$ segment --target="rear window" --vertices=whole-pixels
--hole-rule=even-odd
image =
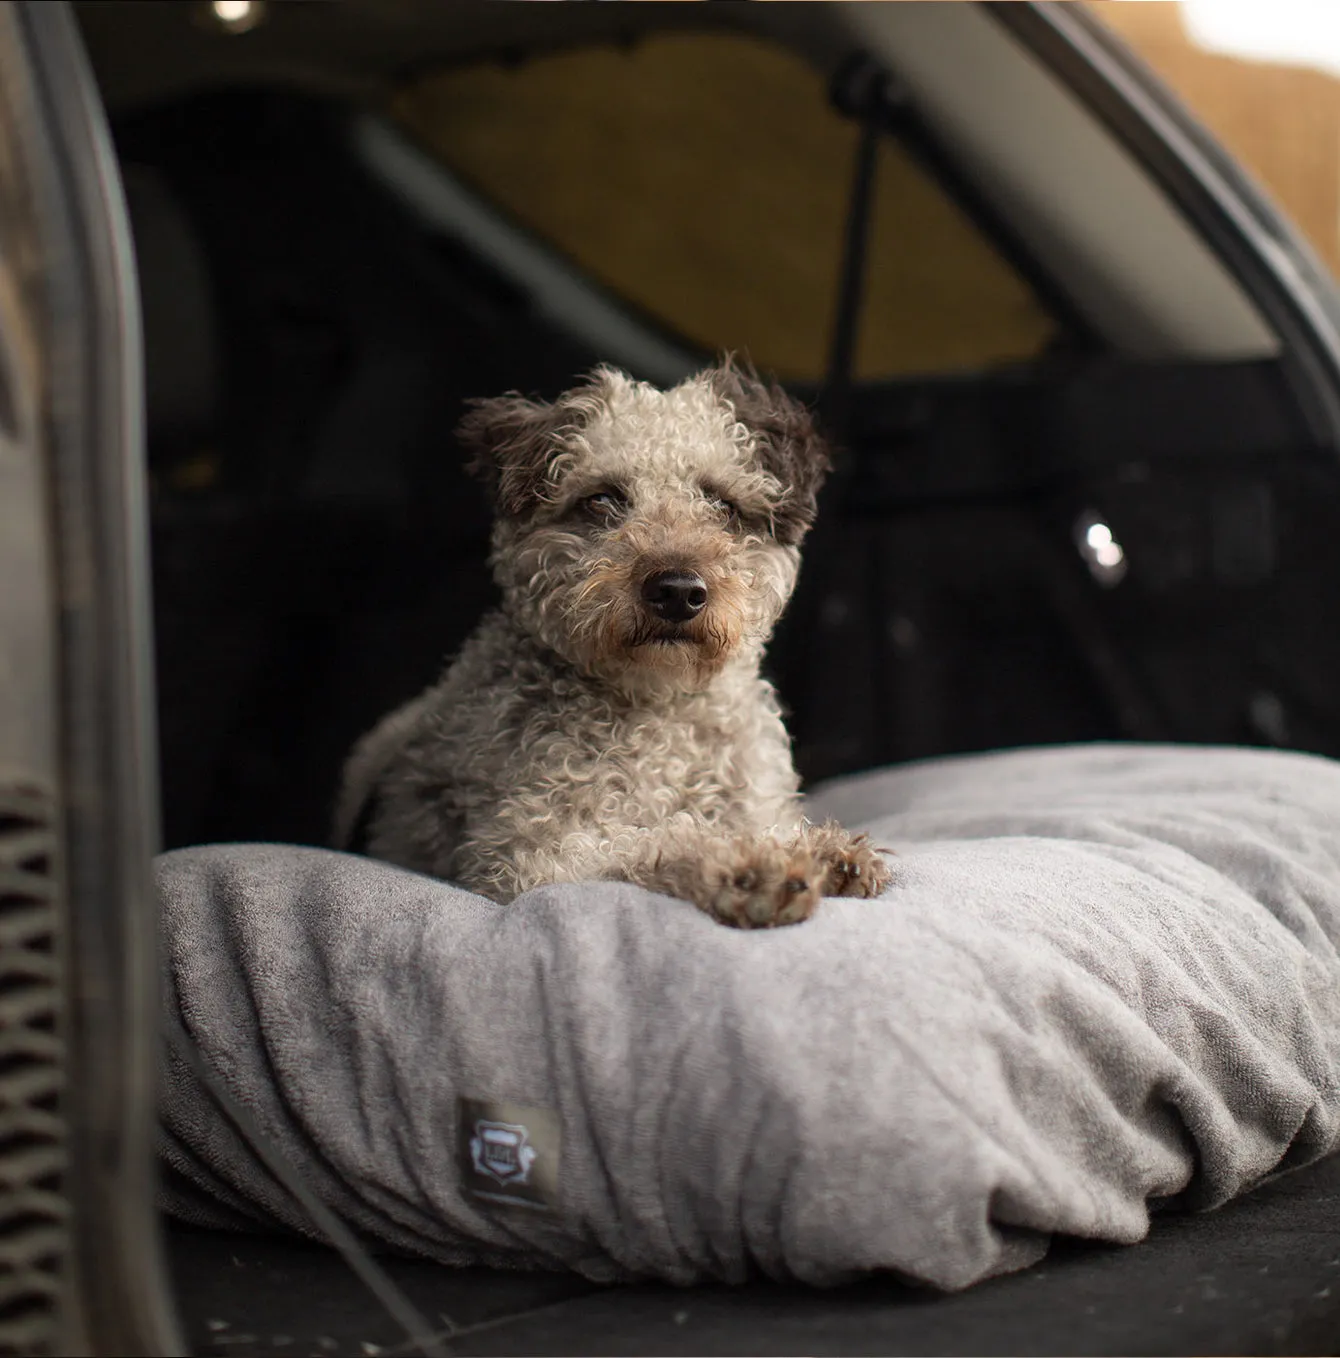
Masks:
[[[1121,36],[1180,97],[1205,126],[1265,185],[1335,274],[1340,278],[1340,90],[1334,40],[1338,18],[1333,0],[1273,6],[1254,0],[1249,8],[1211,0],[1222,11],[1216,14],[1204,0],[1194,6],[1163,0],[1134,4],[1103,0],[1088,9]]]
[[[476,192],[570,259],[579,269],[668,330],[703,350],[738,349],[786,379],[817,382],[826,370],[857,128],[830,107],[823,76],[787,49],[753,37],[718,33],[679,33],[652,36],[629,46],[598,46],[452,69],[420,79],[398,93],[392,111],[400,125]],[[858,380],[989,367],[1033,358],[1055,339],[1057,327],[1029,287],[949,198],[891,139],[884,140],[879,159],[864,306],[854,369]]]

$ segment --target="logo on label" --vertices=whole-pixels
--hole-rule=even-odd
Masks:
[[[492,1202],[550,1211],[558,1210],[561,1137],[559,1118],[553,1110],[503,1101],[461,1097],[457,1104],[457,1160],[462,1190],[471,1197]]]
[[[526,1184],[537,1155],[535,1148],[528,1143],[528,1131],[524,1125],[482,1120],[474,1124],[474,1133],[469,1142],[472,1162],[476,1172],[488,1176],[501,1185]]]

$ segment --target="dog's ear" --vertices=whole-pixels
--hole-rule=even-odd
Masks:
[[[503,396],[473,400],[457,428],[457,437],[467,454],[467,468],[482,479],[497,512],[517,516],[542,498],[551,465],[560,448],[557,433],[572,418],[557,405],[528,399],[514,392]]]
[[[708,377],[717,396],[731,405],[737,420],[753,434],[761,466],[785,486],[786,495],[774,514],[774,530],[777,540],[785,545],[798,545],[816,518],[818,491],[831,467],[830,453],[809,409],[774,382],[762,379],[750,365],[741,365],[727,357]]]

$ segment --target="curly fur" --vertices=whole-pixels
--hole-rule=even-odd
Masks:
[[[604,366],[550,405],[511,395],[475,403],[459,433],[496,506],[491,562],[504,604],[486,618],[439,683],[387,718],[357,745],[347,761],[335,836],[344,845],[364,823],[371,854],[463,884],[502,902],[541,882],[625,879],[687,899],[726,922],[746,926],[788,923],[807,916],[821,892],[872,894],[887,884],[888,870],[870,846],[835,826],[809,826],[800,817],[797,780],[775,692],[758,671],[764,647],[795,585],[801,541],[811,522],[828,457],[806,409],[779,389],[727,361],[664,392]],[[647,604],[642,586],[661,572],[689,573],[702,583],[707,603],[696,616],[668,621]]]

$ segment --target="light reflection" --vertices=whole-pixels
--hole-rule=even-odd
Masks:
[[[254,28],[260,21],[263,16],[263,0],[212,0],[208,10],[218,26],[230,33],[242,33]]]
[[[1088,512],[1081,515],[1075,526],[1074,539],[1082,557],[1095,579],[1103,586],[1110,587],[1120,582],[1127,570],[1126,554],[1108,524],[1096,514]]]

